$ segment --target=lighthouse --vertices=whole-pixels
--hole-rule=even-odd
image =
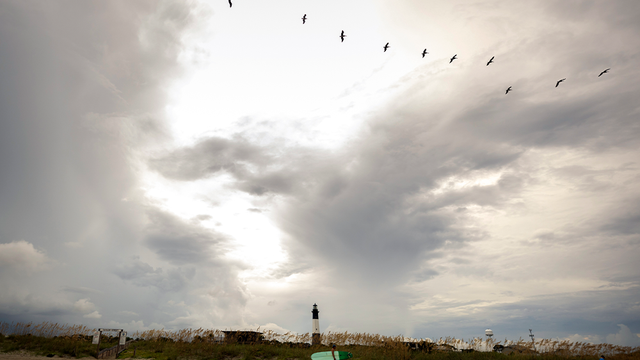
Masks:
[[[319,316],[318,318],[319,311],[317,307],[317,304],[314,303],[312,313],[312,345],[318,345],[321,343],[319,325]]]

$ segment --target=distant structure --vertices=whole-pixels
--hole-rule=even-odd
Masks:
[[[319,316],[318,318],[319,311],[317,307],[317,304],[314,303],[312,313],[312,329],[313,327],[312,336],[312,345],[320,345],[321,341],[321,339],[319,327]]]
[[[264,337],[262,333],[255,331],[223,331],[224,335],[224,343],[227,344],[251,344],[249,345],[259,344],[264,341]]]
[[[536,351],[535,345],[534,334],[532,333],[532,329],[529,329],[530,335],[528,336],[532,338],[531,339],[534,351]]]
[[[494,335],[492,330],[490,329],[486,329],[485,331],[485,335],[489,338],[491,339],[493,335]]]

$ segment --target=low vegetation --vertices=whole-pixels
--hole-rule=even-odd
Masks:
[[[97,349],[97,345],[92,345],[91,341],[91,337],[82,335],[45,337],[43,336],[34,336],[30,334],[20,335],[12,334],[7,336],[0,335],[0,351],[5,352],[10,352],[26,350],[35,354],[49,357],[58,356],[82,358],[82,357],[95,356]],[[103,336],[101,339],[100,350],[102,350],[116,345],[118,339],[113,337]]]
[[[247,344],[225,344],[222,330],[185,329],[178,331],[153,330],[129,334],[131,342],[129,348],[120,354],[119,358],[140,358],[162,360],[223,360],[227,359],[244,360],[309,359],[314,352],[330,350],[328,344],[337,344],[340,350],[354,353],[354,359],[381,360],[423,360],[457,359],[464,360],[528,358],[534,359],[599,359],[600,355],[606,355],[608,360],[621,360],[640,359],[640,348],[623,347],[606,344],[572,343],[567,341],[541,340],[533,344],[529,341],[486,341],[479,339],[464,341],[453,338],[442,338],[435,341],[407,339],[401,336],[389,336],[361,333],[326,333],[322,335],[322,345],[310,346],[310,334],[280,334],[270,331],[259,331],[262,335],[260,340]],[[95,356],[97,347],[91,343],[94,330],[80,325],[5,323],[0,322],[0,351],[7,352],[26,350],[38,355],[83,358]],[[100,348],[105,349],[117,344],[117,337],[102,336]],[[495,348],[502,348],[504,353],[488,351]]]

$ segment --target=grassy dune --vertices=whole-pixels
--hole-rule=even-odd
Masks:
[[[355,359],[379,360],[462,359],[511,359],[515,358],[556,359],[597,359],[604,354],[608,360],[640,359],[640,348],[623,347],[605,344],[572,343],[565,341],[541,340],[534,343],[538,352],[534,352],[532,343],[523,340],[486,343],[480,339],[464,341],[453,338],[442,338],[433,342],[423,341],[420,349],[410,349],[404,337],[361,333],[326,333],[322,335],[322,345],[309,347],[310,334],[280,334],[270,331],[262,331],[264,338],[260,344],[222,344],[218,342],[222,335],[220,330],[186,329],[177,331],[153,330],[129,334],[134,340],[129,349],[120,354],[119,358],[135,357],[162,360],[177,360],[250,359],[271,360],[310,359],[311,353],[330,350],[328,344],[337,344],[339,350],[352,352]],[[54,355],[79,358],[96,356],[96,345],[91,345],[91,336],[95,330],[79,325],[0,323],[0,352],[27,350],[39,355]],[[496,344],[510,345],[516,349],[515,353],[508,355],[484,351]],[[103,335],[101,349],[117,345],[117,338]]]

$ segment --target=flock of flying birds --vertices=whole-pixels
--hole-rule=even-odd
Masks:
[[[339,36],[341,38],[341,42],[344,42],[346,35],[343,29]],[[390,48],[389,41],[383,47],[383,51],[386,52]],[[602,75],[607,73],[611,69],[608,68],[599,73],[598,77],[602,76]],[[562,82],[566,80],[566,77],[557,81],[555,87],[557,88]],[[304,14],[302,18],[302,25],[306,24],[307,14]],[[421,53],[423,59],[428,53],[426,47]],[[495,56],[493,56],[486,64],[486,67],[493,63]],[[510,86],[505,90],[505,95],[512,91],[512,86]],[[451,63],[457,59],[457,53],[452,58],[451,56],[449,63]],[[229,6],[233,7],[232,0],[228,0]]]

